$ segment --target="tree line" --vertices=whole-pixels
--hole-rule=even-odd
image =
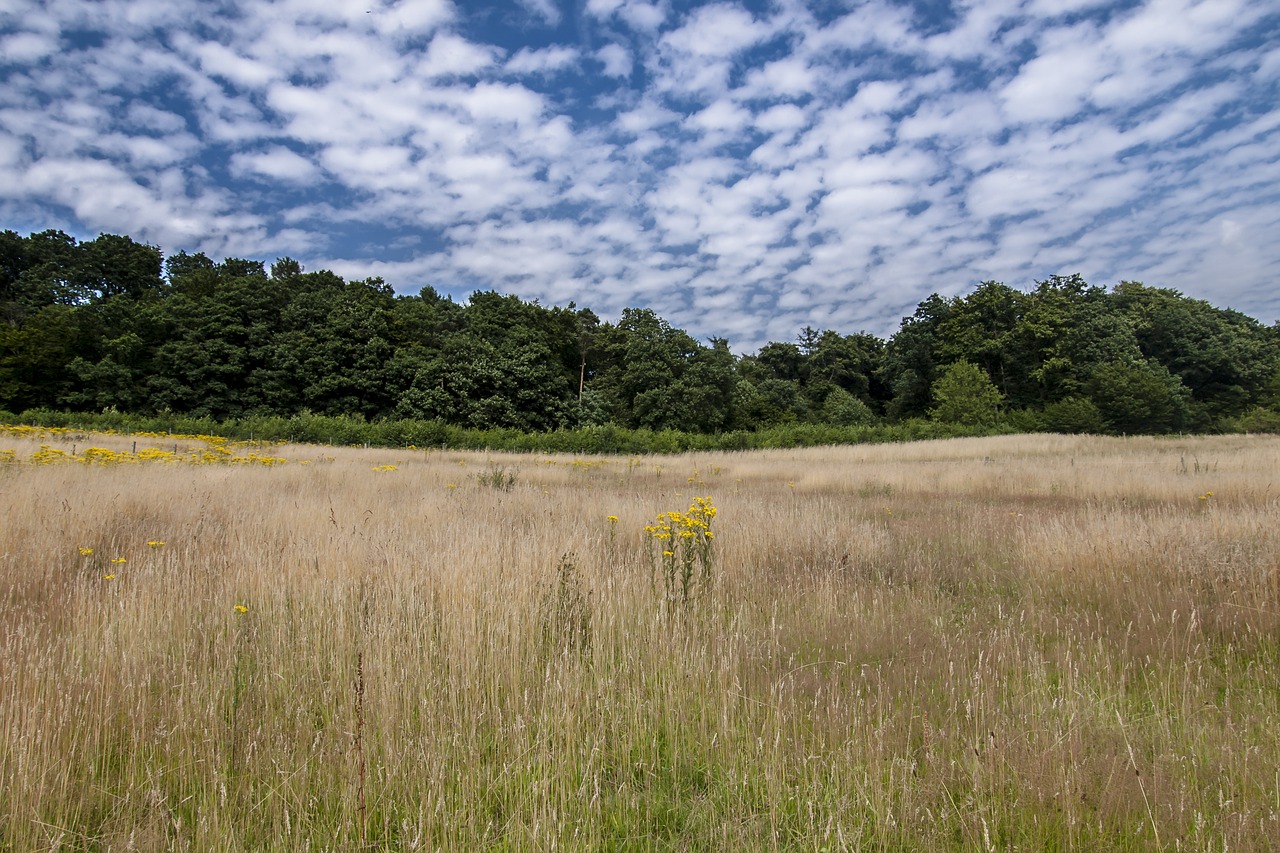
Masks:
[[[710,435],[811,427],[865,428],[923,422],[962,428],[1131,433],[1280,428],[1280,328],[1166,289],[1125,281],[1108,290],[1073,276],[1051,276],[1026,292],[989,281],[962,297],[929,296],[890,338],[804,328],[792,342],[770,342],[751,355],[736,356],[721,337],[702,343],[647,309],[626,308],[617,322],[603,322],[588,308],[544,306],[492,291],[476,291],[464,305],[426,285],[417,295],[399,296],[380,278],[347,281],[329,271],[307,272],[292,258],[263,262],[180,252],[165,258],[158,248],[108,233],[82,243],[58,230],[22,235],[0,231],[0,411],[120,412],[225,420],[317,416],[373,422],[421,422],[466,429],[538,433],[591,427]]]

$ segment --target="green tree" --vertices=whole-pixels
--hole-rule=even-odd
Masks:
[[[0,280],[0,302],[11,321],[16,322],[25,314],[50,305],[80,305],[88,300],[89,294],[85,287],[82,271],[84,253],[75,239],[60,231],[46,230],[15,241],[13,232],[6,232],[4,251],[4,278]]]
[[[1045,352],[1043,360],[1032,373],[1042,390],[1044,401],[1053,402],[1073,396],[1087,396],[1087,389],[1097,369],[1106,364],[1142,361],[1142,354],[1131,325],[1105,303],[1090,303],[1076,307],[1057,339]]]
[[[134,304],[159,297],[164,286],[161,276],[162,256],[159,249],[150,245],[140,244],[125,236],[102,234],[94,240],[79,246],[81,258],[77,266],[78,290],[97,302],[113,299],[123,299]]]
[[[784,342],[770,342],[763,346],[755,356],[755,362],[766,371],[762,377],[796,383],[798,387],[808,378],[808,356],[798,345]]]
[[[833,388],[841,389],[869,405],[878,399],[884,399],[884,393],[876,378],[885,345],[880,339],[867,333],[844,335],[832,330],[825,330],[818,337],[808,359],[808,396],[814,403],[825,400],[828,391]]]
[[[1044,407],[1040,420],[1042,431],[1068,434],[1095,433],[1105,432],[1106,427],[1102,414],[1096,404],[1086,397],[1071,396],[1052,403]]]
[[[982,368],[962,359],[944,368],[933,386],[934,405],[930,410],[931,417],[937,421],[967,425],[991,425],[996,422],[1003,396]]]
[[[30,312],[20,324],[0,324],[0,407],[16,412],[29,408],[60,408],[75,390],[79,378],[70,366],[79,353],[92,347],[91,334],[85,329],[84,316],[70,305],[48,305]]]
[[[1189,394],[1179,379],[1157,362],[1140,361],[1136,362],[1115,362],[1101,366],[1095,371],[1089,387],[1089,393],[1109,431],[1121,434],[1167,433],[1180,429],[1186,424],[1189,413]]]
[[[268,278],[261,263],[230,258],[215,266],[205,256],[179,254],[167,263],[170,285],[159,324],[163,341],[154,351],[154,372],[148,377],[147,388],[150,408],[200,416],[223,418],[276,411],[265,394],[260,375],[266,370],[288,292]]]
[[[487,340],[470,333],[462,333],[448,338],[440,355],[421,364],[408,387],[401,395],[395,410],[396,416],[440,420],[473,428],[511,428],[529,431],[544,431],[568,425],[574,397],[569,380],[556,367],[546,347],[537,342],[529,342],[512,349],[499,349]]]
[[[1099,332],[1105,337],[1126,336],[1136,353],[1136,344],[1129,329],[1122,335],[1118,328],[1095,330],[1088,327],[1109,312],[1105,289],[1090,285],[1078,274],[1067,276],[1055,275],[1037,283],[1036,288],[1023,299],[1023,308],[1012,348],[1013,356],[1026,368],[1029,385],[1020,403],[1027,406],[1048,404],[1080,392],[1081,385],[1094,365],[1120,356],[1103,356],[1086,352]]]
[[[1034,388],[1029,379],[1030,365],[1025,362],[1019,332],[1027,298],[1021,293],[999,282],[985,281],[965,297],[952,300],[947,316],[937,326],[937,344],[935,352],[940,363],[950,363],[962,360],[971,362],[982,369],[1011,404],[1022,405],[1035,400]]]
[[[890,339],[885,347],[880,369],[880,377],[890,396],[885,413],[894,420],[926,415],[932,402],[931,389],[939,361],[937,354],[940,340],[940,328],[953,312],[953,305],[936,293],[920,303],[912,316],[903,320],[898,331]]]
[[[841,426],[859,426],[871,424],[876,420],[872,410],[865,402],[844,389],[837,386],[828,393],[822,407],[820,419],[822,422]]]
[[[597,337],[598,366],[593,388],[605,397],[613,421],[629,428],[672,429],[696,429],[699,423],[727,421],[734,388],[731,377],[726,378],[704,357],[702,368],[686,379],[686,375],[702,348],[685,332],[675,329],[651,310],[627,308],[616,325],[602,324]],[[699,407],[708,404],[723,407],[714,412],[698,411]],[[710,382],[724,382],[708,392],[705,385]]]
[[[1205,426],[1220,418],[1238,414],[1259,401],[1277,366],[1269,344],[1267,330],[1260,323],[1236,311],[1216,308],[1205,301],[1186,298],[1174,290],[1148,287],[1140,283],[1126,281],[1117,285],[1111,299],[1132,326],[1143,356],[1160,364],[1180,380],[1189,393],[1194,426]]]

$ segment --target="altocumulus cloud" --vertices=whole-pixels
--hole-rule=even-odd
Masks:
[[[960,294],[987,278],[1022,287],[1054,273],[1080,272],[1097,285],[1133,278],[1240,309],[1270,323],[1280,317],[1280,14],[1271,0],[857,2],[753,0],[680,4],[634,0],[515,0],[463,4],[440,0],[197,2],[193,0],[7,0],[0,9],[0,224],[22,232],[58,228],[87,239],[102,231],[128,234],[165,248],[265,258],[286,255],[351,276],[381,275],[405,293],[427,284],[461,296],[484,286],[560,304],[573,300],[610,317],[629,305],[648,306],[695,334],[727,336],[738,350],[793,337],[803,325],[887,334],[929,293]]]

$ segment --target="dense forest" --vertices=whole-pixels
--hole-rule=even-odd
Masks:
[[[1166,289],[1125,281],[1108,290],[1073,276],[1052,276],[1027,292],[987,281],[962,298],[926,298],[887,341],[870,334],[804,328],[793,342],[770,342],[754,354],[736,356],[723,338],[701,343],[647,309],[626,309],[616,323],[602,321],[587,308],[547,306],[484,290],[460,304],[426,286],[415,296],[399,296],[381,279],[347,281],[328,271],[308,272],[288,257],[273,264],[179,252],[165,259],[159,249],[116,234],[80,242],[58,230],[22,235],[0,232],[0,410],[169,414],[214,419],[324,415],[379,421],[422,421],[481,430],[499,428],[533,433],[597,426],[716,435],[809,424],[849,427],[917,421],[981,428],[1129,434],[1276,428],[1280,421],[1280,328]]]

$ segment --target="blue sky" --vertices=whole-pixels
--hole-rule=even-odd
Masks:
[[[1280,15],[1273,0],[1157,0],[1114,4],[1084,0],[746,1],[697,3],[656,0],[286,0],[250,3],[233,0],[0,0],[0,226],[24,233],[56,227],[83,239],[118,232],[163,248],[272,260],[283,255],[351,277],[380,276],[406,294],[429,284],[458,298],[488,286],[547,304],[578,303],[614,320],[624,306],[648,307],[699,337],[726,336],[738,352],[794,337],[805,326],[887,335],[932,291],[956,296],[991,278],[1023,289],[1052,274],[1078,272],[1100,286],[1126,279],[1167,287],[1274,322],[1280,315]]]

